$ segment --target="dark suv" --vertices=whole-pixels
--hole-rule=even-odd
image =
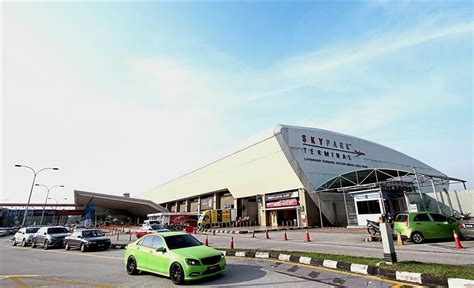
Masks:
[[[70,235],[68,231],[65,227],[59,226],[48,226],[42,227],[34,234],[32,241],[32,249],[39,245],[41,245],[45,250],[51,247],[64,247],[64,240],[66,236]]]

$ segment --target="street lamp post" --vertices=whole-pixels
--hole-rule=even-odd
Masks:
[[[40,221],[40,226],[41,226],[43,221],[45,210],[45,209],[49,195],[50,191],[55,188],[62,187],[64,187],[64,185],[57,185],[49,187],[45,185],[41,184],[35,184],[35,186],[41,186],[46,188],[47,190],[47,194],[45,200],[45,204],[44,204],[42,213]]]
[[[56,167],[50,168],[43,168],[37,171],[36,171],[31,167],[24,165],[18,165],[18,164],[14,167],[27,168],[33,171],[34,175],[33,180],[31,187],[29,196],[27,204],[25,211],[24,217],[23,218],[22,227],[24,227],[27,219],[27,215],[30,202],[33,189],[37,175],[41,172],[45,170],[58,170],[60,169]]]
[[[56,214],[58,204],[58,200],[54,198],[48,198],[46,199],[53,200],[56,202],[55,211],[54,215],[53,213],[52,225],[54,225],[55,214]],[[67,197],[64,197],[66,198],[62,198],[65,200],[67,200]],[[59,224],[59,217],[58,219],[58,226]]]

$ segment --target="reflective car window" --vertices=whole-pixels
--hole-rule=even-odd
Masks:
[[[154,237],[150,237],[148,238],[153,238],[151,246],[152,247],[156,249],[157,248],[162,247],[164,246],[164,242],[160,236],[152,236]]]
[[[153,236],[149,236],[147,237],[143,237],[145,238],[141,240],[137,245],[141,246],[152,247]]]
[[[68,233],[67,229],[66,229],[62,227],[55,227],[53,228],[49,228],[48,230],[48,234],[57,234]]]
[[[187,234],[185,235],[176,235],[164,237],[167,245],[170,250],[184,248],[189,247],[198,246],[202,245],[202,243],[192,236]]]
[[[408,215],[404,214],[399,214],[398,216],[397,214],[397,218],[396,216],[395,222],[405,222],[407,219]]]
[[[439,222],[446,222],[448,221],[447,217],[444,216],[439,214],[430,214],[434,221]]]
[[[423,214],[419,214],[415,216],[414,221],[417,222],[427,222],[431,221],[428,215],[424,213]]]
[[[26,233],[35,233],[40,229],[38,228],[27,228],[26,231]],[[21,229],[23,230],[22,233],[25,233],[25,229]]]

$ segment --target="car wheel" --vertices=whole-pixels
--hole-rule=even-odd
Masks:
[[[130,256],[127,261],[126,269],[128,274],[131,275],[137,275],[139,271],[138,272],[137,265],[135,258],[132,256]]]
[[[368,227],[367,229],[369,234],[372,235],[376,235],[378,231],[373,227]]]
[[[424,238],[422,233],[418,232],[413,232],[411,236],[412,240],[415,244],[419,244],[423,242]]]
[[[27,245],[26,241],[27,240],[23,239],[21,245],[22,247],[26,247]]]
[[[80,251],[83,252],[87,251],[86,250],[85,244],[83,242],[80,247]]]
[[[17,245],[16,240],[17,239],[13,238],[13,241],[12,245],[15,246]]]
[[[37,244],[36,246],[36,239],[34,239],[33,238],[32,243],[31,247],[33,248],[36,248]]]
[[[176,262],[172,264],[170,268],[170,277],[173,283],[177,285],[183,284],[184,282],[184,272],[182,266],[178,263]]]
[[[68,242],[66,242],[65,246],[65,250],[70,250],[70,247]]]
[[[46,250],[48,249],[49,241],[47,240],[45,240],[43,244],[43,249]]]

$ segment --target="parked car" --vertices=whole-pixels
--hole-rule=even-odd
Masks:
[[[39,245],[43,247],[45,250],[51,247],[63,247],[65,237],[70,235],[68,231],[65,227],[59,226],[46,226],[42,227],[34,234],[31,247],[34,248]]]
[[[19,244],[24,247],[31,244],[34,235],[39,229],[39,227],[25,227],[18,230],[19,231],[15,233],[13,240],[13,246],[15,246]]]
[[[226,263],[224,254],[217,250],[204,245],[191,235],[181,232],[163,232],[163,233],[147,235],[128,245],[124,254],[124,262],[128,274],[134,275],[141,271],[145,271],[162,275],[170,278],[174,284],[182,284],[186,281],[195,280],[222,273],[226,267]]]
[[[135,232],[136,237],[139,238],[149,234],[154,233],[168,232],[170,231],[169,229],[165,229],[160,225],[155,224],[153,225],[143,225],[140,229]]]
[[[95,249],[101,249],[108,250],[111,244],[111,240],[109,238],[105,237],[105,233],[103,231],[96,229],[86,229],[80,230],[74,232],[71,236],[67,236],[64,241],[66,251],[72,248],[79,248],[82,253],[88,250]]]
[[[9,232],[7,228],[2,228],[4,227],[0,228],[0,237],[7,236],[9,235]]]
[[[465,215],[464,216],[461,221],[460,219],[459,225],[461,236],[466,239],[473,238],[474,238],[474,219],[470,218],[470,213]]]
[[[440,214],[427,212],[409,212],[398,214],[394,222],[393,233],[400,233],[403,238],[411,239],[414,243],[418,244],[422,243],[426,239],[434,239],[453,238],[453,229],[459,234],[459,227],[456,221]]]

